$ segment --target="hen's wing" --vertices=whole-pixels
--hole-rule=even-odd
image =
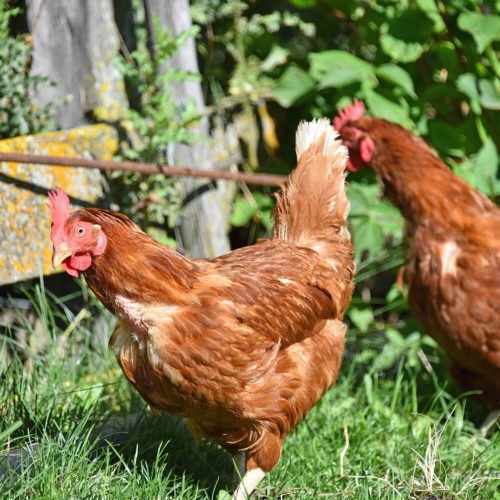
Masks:
[[[223,301],[239,321],[267,338],[284,346],[300,341],[318,332],[324,325],[324,320],[340,317],[343,313],[331,293],[332,289],[345,287],[339,276],[315,251],[276,239],[237,250],[218,258],[209,260],[210,270],[200,280],[197,293],[202,299],[210,301]]]

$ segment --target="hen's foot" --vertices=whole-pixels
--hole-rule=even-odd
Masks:
[[[231,500],[246,500],[265,476],[265,472],[261,468],[257,468],[246,471],[243,478],[234,492]]]

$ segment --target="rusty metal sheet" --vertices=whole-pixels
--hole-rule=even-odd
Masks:
[[[65,190],[74,202],[81,201],[95,203],[102,193],[102,177],[99,170],[90,170],[79,168],[0,162],[0,285],[11,283],[54,272],[51,265],[50,224],[50,212],[46,206],[48,189],[56,185]],[[118,139],[115,129],[106,125],[93,125],[68,130],[14,138],[0,141],[0,151],[76,157],[111,159],[118,148]]]

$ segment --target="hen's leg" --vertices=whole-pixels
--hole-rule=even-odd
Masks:
[[[242,480],[245,474],[246,470],[246,456],[245,452],[240,452],[234,455],[235,470],[233,471],[232,486],[233,491],[235,491]]]
[[[232,500],[246,500],[251,494],[264,477],[265,473],[262,469],[258,468],[254,468],[246,471],[240,483],[234,493],[233,492]]]

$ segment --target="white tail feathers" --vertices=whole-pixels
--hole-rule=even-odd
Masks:
[[[328,119],[316,119],[309,122],[302,122],[297,129],[296,138],[296,150],[298,163],[283,191],[277,195],[274,236],[279,238],[288,240],[313,249],[329,260],[336,244],[350,241],[350,236],[346,226],[346,221],[349,210],[349,203],[345,189],[346,167],[348,153]]]
[[[332,126],[329,119],[323,118],[321,119],[315,119],[310,122],[303,121],[298,126],[296,134],[296,150],[297,160],[300,161],[303,153],[307,151],[311,145],[318,143],[324,135],[323,148],[323,155],[341,161],[347,162],[348,154],[347,148],[343,146],[341,140],[337,140],[338,133]]]

